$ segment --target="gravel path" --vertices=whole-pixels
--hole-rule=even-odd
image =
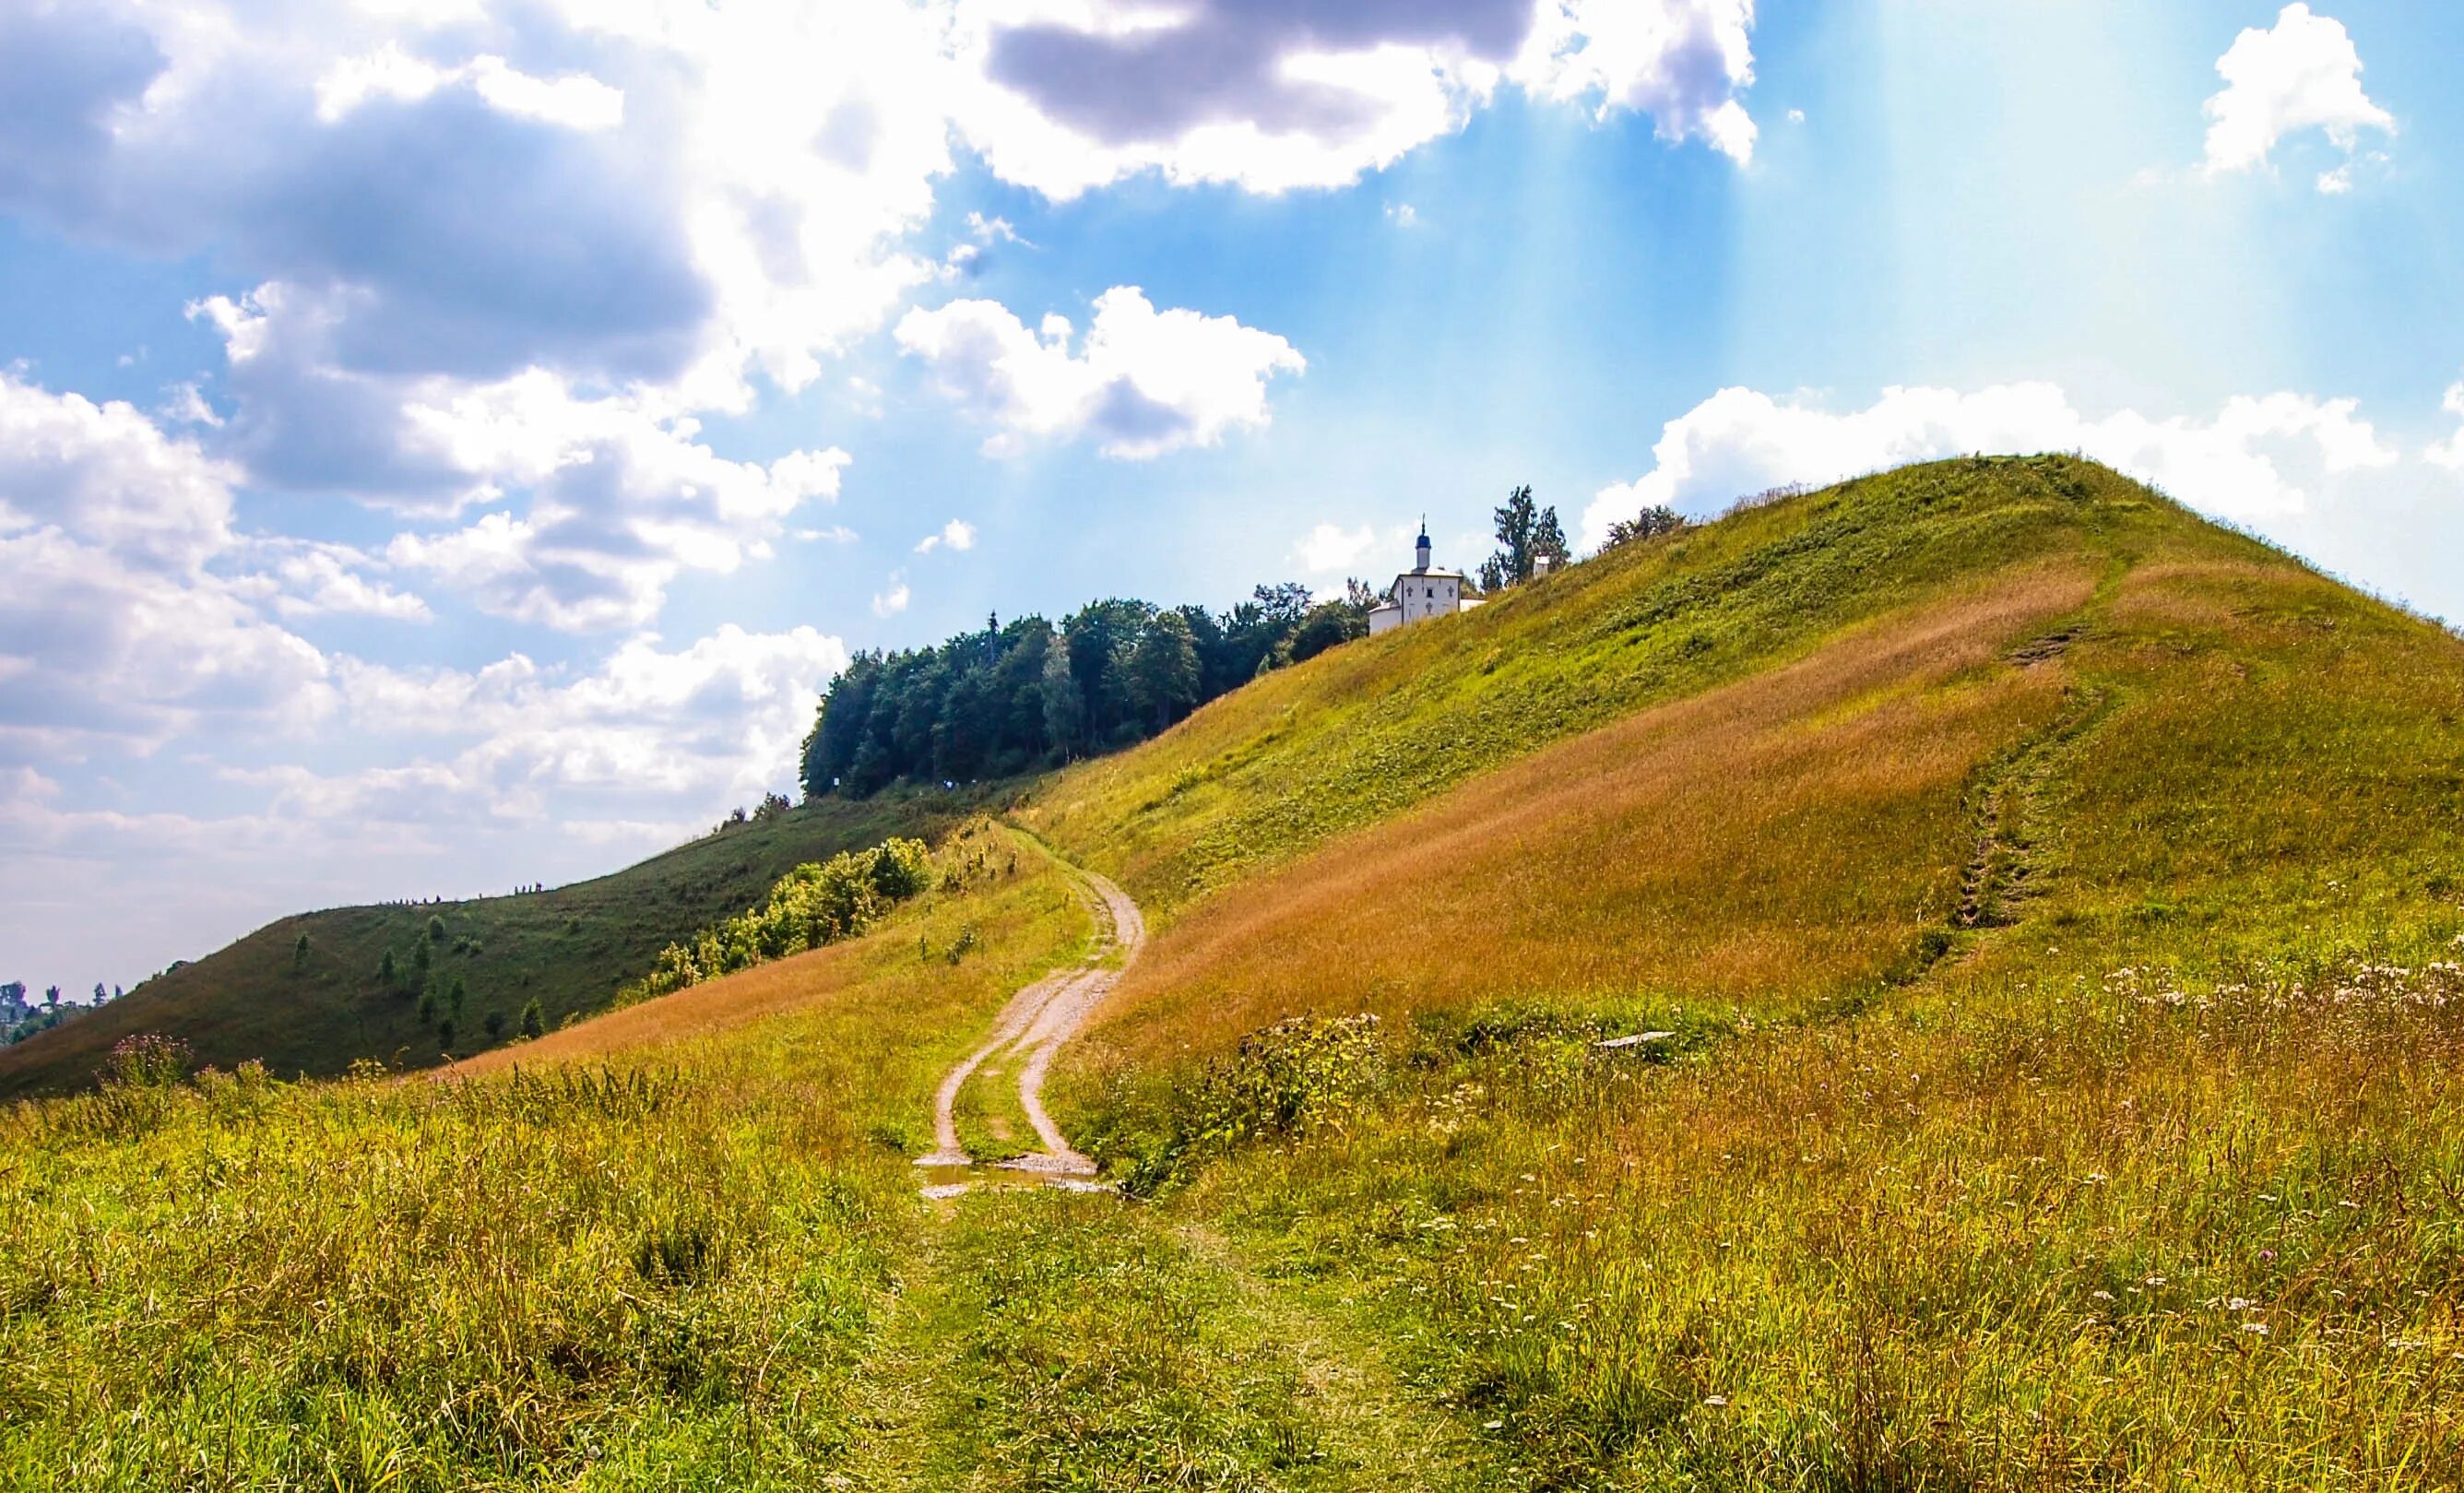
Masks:
[[[1146,930],[1138,907],[1116,884],[1092,872],[1078,872],[1082,895],[1098,917],[1097,940],[1084,966],[1057,973],[1022,989],[1004,1006],[988,1040],[946,1075],[935,1094],[935,1151],[916,1161],[919,1167],[945,1168],[973,1165],[957,1135],[954,1108],[964,1084],[988,1060],[1008,1049],[1024,1055],[1018,1077],[1021,1106],[1042,1143],[1043,1150],[1000,1164],[1006,1169],[1062,1178],[1090,1178],[1097,1170],[1091,1160],[1071,1147],[1042,1103],[1042,1087],[1055,1054],[1079,1031],[1144,945]],[[963,1183],[945,1183],[926,1189],[932,1196],[948,1197],[965,1189]]]

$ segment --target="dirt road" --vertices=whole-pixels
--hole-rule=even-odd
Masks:
[[[1097,1170],[1091,1160],[1071,1147],[1043,1105],[1041,1090],[1054,1056],[1081,1028],[1143,946],[1146,931],[1137,906],[1119,887],[1100,875],[1078,871],[1082,893],[1097,919],[1097,939],[1085,963],[1073,970],[1058,972],[1019,991],[1001,1010],[989,1039],[946,1075],[935,1095],[935,1151],[915,1162],[925,1168],[958,1168],[974,1164],[958,1138],[955,1110],[962,1087],[983,1064],[1006,1050],[1023,1058],[1018,1069],[1019,1100],[1044,1149],[1000,1164],[1006,1169],[1064,1178],[1090,1178]],[[926,1190],[942,1197],[965,1190],[965,1182],[945,1182]]]

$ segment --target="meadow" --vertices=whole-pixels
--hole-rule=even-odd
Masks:
[[[2448,1488],[2464,1475],[2464,644],[2083,462],[1944,462],[1749,507],[1717,525],[1624,546],[1464,616],[1336,649],[1227,696],[1136,750],[999,791],[1011,821],[945,823],[932,889],[860,936],[681,990],[423,1075],[284,1085],[254,1069],[179,1081],[142,1065],[92,1094],[20,1107],[0,1148],[0,1206],[20,1247],[0,1299],[0,1486],[1484,1489]],[[1121,1196],[983,1185],[945,1203],[916,1197],[933,1086],[1020,983],[1084,955],[1091,925],[1045,845],[1130,886],[1156,932],[1048,1096]],[[996,1156],[1023,1134],[1008,1074],[983,1072],[960,1096],[962,1138]]]
[[[1064,1121],[1159,1208],[1219,1229],[1251,1273],[1334,1292],[1422,1404],[1444,1407],[1491,1459],[1491,1486],[1570,1487],[2453,1487],[2464,1468],[2464,1096],[2454,1080],[2464,973],[2464,643],[2123,488],[2068,528],[2071,557],[2038,549],[1965,585],[1903,587],[1792,660],[1546,749],[1397,815],[1292,849],[1287,868],[1186,907],[1074,1057]],[[1750,516],[1774,544],[1836,496],[1818,494]],[[1990,466],[1944,512],[2001,500]]]
[[[340,1082],[282,1083],[257,1065],[179,1078],[177,1063],[124,1052],[118,1075],[95,1092],[21,1108],[0,1142],[0,1211],[11,1247],[0,1297],[0,1486],[30,1488],[804,1487],[845,1460],[860,1430],[859,1370],[884,1331],[921,1217],[908,1155],[930,1142],[928,1097],[938,1075],[1016,985],[1079,955],[1090,931],[1083,908],[1032,845],[980,825],[946,839],[940,864],[963,871],[997,839],[1003,867],[923,895],[868,936],[779,961],[472,1061],[447,1075],[404,1078],[370,1065]],[[942,951],[971,928],[973,951],[955,963]]]

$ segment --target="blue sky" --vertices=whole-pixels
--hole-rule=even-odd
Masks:
[[[2425,613],[2464,620],[2464,199],[2461,10],[2387,0],[2145,5],[2113,0],[1376,0],[1332,8],[1268,0],[857,0],[813,9],[659,0],[0,0],[0,976],[79,990],[135,979],[299,907],[565,880],[658,849],[791,779],[816,691],[847,653],[1112,593],[1225,604],[1260,582],[1391,574],[1424,513],[1444,560],[1475,560],[1487,507],[1527,480],[1586,538],[1648,501],[1707,514],[1758,488],[1969,450],[2083,449]]]

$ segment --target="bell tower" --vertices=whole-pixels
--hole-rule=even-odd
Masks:
[[[1416,544],[1416,569],[1420,572],[1427,572],[1432,566],[1432,544],[1427,533],[1424,516]]]

